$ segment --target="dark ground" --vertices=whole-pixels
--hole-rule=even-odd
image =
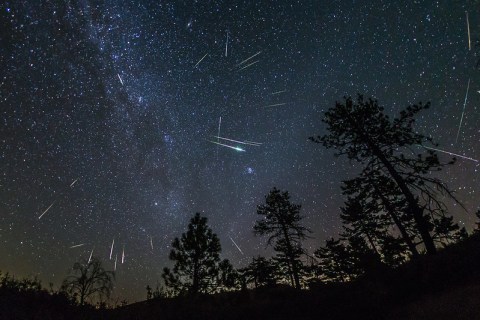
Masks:
[[[311,290],[297,291],[289,287],[262,288],[243,292],[234,292],[194,298],[154,299],[137,303],[111,310],[99,310],[71,306],[64,297],[41,292],[20,293],[0,288],[0,319],[118,319],[248,319],[356,319],[480,319],[480,235],[476,234],[465,241],[440,251],[436,256],[423,256],[417,261],[409,263],[395,270],[383,269],[370,273],[360,280],[345,284],[323,284],[315,286]]]

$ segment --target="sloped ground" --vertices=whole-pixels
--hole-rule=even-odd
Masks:
[[[480,319],[480,233],[463,242],[440,251],[436,256],[424,256],[395,270],[383,269],[373,270],[364,278],[353,283],[321,285],[310,290],[298,292],[289,287],[266,288],[244,292],[229,293],[206,297],[169,299],[145,301],[112,311],[112,316],[116,319],[291,319],[467,319]]]
[[[299,291],[284,286],[190,298],[160,299],[145,301],[112,310],[96,310],[92,308],[81,308],[73,306],[62,295],[51,295],[46,292],[17,292],[0,287],[0,319],[64,319],[68,320],[85,319],[140,319],[144,320],[157,319],[167,320],[172,319],[245,319],[249,320],[266,319],[393,319],[480,319],[480,234],[476,234],[463,242],[440,251],[436,256],[424,256],[395,270],[381,268],[373,270],[363,278],[352,283],[342,284],[321,284],[309,290]]]

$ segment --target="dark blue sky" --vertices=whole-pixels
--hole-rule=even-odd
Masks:
[[[92,249],[111,268],[110,245],[115,238],[114,255],[120,257],[124,246],[126,262],[117,266],[117,295],[133,301],[145,298],[145,285],[155,285],[168,261],[169,246],[174,237],[180,235],[195,212],[203,212],[220,238],[224,255],[236,266],[246,265],[253,255],[267,254],[263,240],[253,237],[252,226],[257,218],[255,208],[273,186],[289,191],[293,201],[302,204],[306,223],[315,233],[305,246],[311,251],[340,230],[339,209],[343,201],[340,191],[341,180],[355,175],[355,166],[343,158],[333,158],[333,152],[307,141],[308,136],[325,133],[321,114],[344,96],[360,93],[377,98],[390,115],[411,103],[431,101],[433,107],[418,120],[417,130],[433,137],[444,150],[480,159],[479,126],[480,78],[475,66],[475,44],[479,36],[478,3],[454,1],[205,1],[82,1],[8,1],[0,4],[0,251],[0,268],[20,275],[37,274],[43,281],[58,284],[76,260],[88,257]],[[441,173],[471,214],[452,208],[454,216],[470,229],[475,219],[472,213],[478,208],[479,162],[460,159],[455,165]],[[261,146],[243,146],[245,153],[214,144],[220,116],[222,137],[260,142]],[[456,138],[469,78],[470,87],[458,143]],[[472,48],[468,46],[466,10],[469,14]],[[244,256],[235,248],[229,236],[243,249]]]

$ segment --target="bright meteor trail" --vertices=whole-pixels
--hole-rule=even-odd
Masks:
[[[479,160],[469,157],[458,154],[443,150],[429,147],[423,146],[421,146],[427,149],[440,152],[454,156],[467,160],[468,160],[479,163]]]
[[[471,40],[470,31],[469,20],[468,11],[464,12],[466,13],[467,31],[468,35],[468,45],[470,51],[471,49]]]
[[[461,128],[464,116],[466,104],[467,102],[469,89],[470,83],[470,79],[469,77],[466,93],[463,108],[459,125],[455,142],[457,143]]]
[[[224,140],[238,143],[247,145],[256,146],[258,146],[257,147],[262,145],[262,143],[247,141],[240,141],[232,139],[222,137],[218,136],[214,136],[215,138]]]
[[[246,59],[237,64],[237,66],[239,66],[245,63],[262,52],[263,51],[260,51],[258,52]]]
[[[114,239],[113,239],[111,247],[110,255],[109,259],[110,257],[110,261],[112,259],[112,255],[114,246]]]
[[[88,262],[89,264],[92,259],[94,249],[93,247],[89,257]]]
[[[85,243],[82,244],[74,245],[68,248],[71,248],[69,249],[80,247],[85,245]]]
[[[195,64],[194,68],[195,68],[202,62],[200,61],[204,61],[202,60],[209,54],[207,53]]]
[[[247,151],[239,147],[236,147],[221,143],[215,141],[207,140],[209,142],[222,146],[227,147],[240,152],[244,152]]]
[[[259,60],[257,60],[239,69],[238,71],[240,71],[249,67],[259,62]]]
[[[240,249],[240,248],[230,236],[229,237],[230,239],[242,255],[244,255],[243,251]]]
[[[78,178],[72,182],[70,186],[71,187],[73,187],[78,180]]]
[[[39,221],[43,216],[43,215],[49,211],[51,207],[55,204],[56,200],[54,201],[53,201],[51,205],[38,217]]]

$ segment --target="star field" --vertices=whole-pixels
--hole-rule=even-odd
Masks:
[[[410,103],[431,101],[433,107],[418,120],[417,131],[433,136],[441,149],[480,160],[479,126],[480,72],[476,67],[479,33],[478,1],[318,1],[96,1],[80,0],[76,1],[7,1],[0,4],[0,259],[0,269],[20,276],[37,275],[46,283],[59,284],[75,261],[88,258],[92,250],[112,270],[114,261],[109,259],[112,239],[116,239],[113,254],[120,257],[125,247],[125,263],[117,265],[116,295],[133,301],[145,299],[145,285],[158,282],[163,267],[169,265],[168,254],[171,241],[182,233],[194,212],[203,212],[222,242],[222,255],[239,268],[249,262],[254,254],[268,255],[264,240],[252,236],[256,207],[273,186],[289,191],[294,202],[301,203],[306,225],[315,232],[305,244],[312,251],[340,230],[339,209],[343,202],[340,188],[341,180],[353,176],[359,169],[345,158],[335,158],[332,151],[307,141],[307,137],[325,133],[321,114],[345,95],[363,94],[377,98],[392,116]],[[480,162],[458,158],[457,163],[439,174],[457,193],[469,213],[452,204],[452,214],[471,230],[478,204]],[[260,146],[229,144],[246,150],[242,153],[210,142],[216,141],[221,117],[220,135],[229,139],[260,142]],[[469,80],[470,86],[458,142],[456,138]],[[466,10],[469,14],[472,49],[468,44]],[[230,236],[245,254],[238,251]]]

